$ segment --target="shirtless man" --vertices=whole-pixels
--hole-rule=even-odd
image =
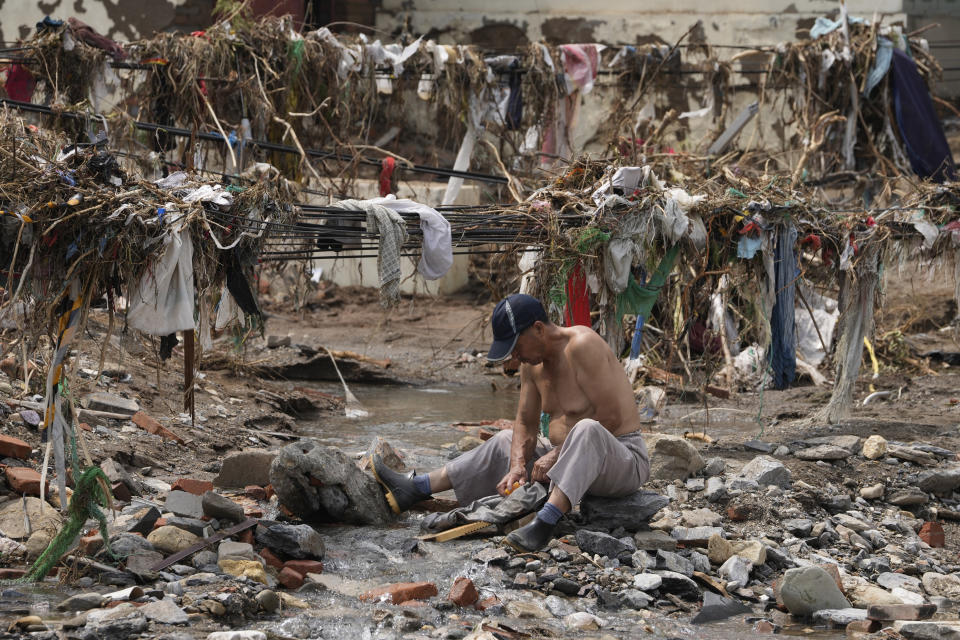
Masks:
[[[402,474],[390,470],[378,456],[374,456],[373,473],[386,491],[387,502],[397,514],[434,493],[453,488],[461,506],[496,492],[503,495],[528,481],[550,483],[549,499],[531,523],[507,535],[506,542],[521,551],[542,549],[553,537],[559,519],[587,494],[610,497],[625,496],[636,492],[649,476],[648,452],[640,432],[640,419],[632,388],[622,367],[605,341],[593,330],[584,326],[561,327],[551,323],[537,298],[517,293],[499,302],[491,319],[494,339],[487,359],[519,363],[521,385],[519,405],[513,430],[506,430],[428,475]],[[548,438],[538,437],[543,413],[549,418]]]

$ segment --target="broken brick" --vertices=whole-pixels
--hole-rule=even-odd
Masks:
[[[283,563],[283,568],[289,568],[305,576],[308,573],[314,573],[319,574],[323,573],[323,563],[319,561],[306,559],[295,559]]]
[[[208,491],[214,491],[214,484],[210,481],[206,481],[193,478],[180,478],[171,485],[171,490],[180,490],[195,495],[201,496]]]
[[[79,548],[82,554],[89,556],[93,555],[102,548],[104,543],[103,538],[99,533],[95,533],[80,538],[79,544]]]
[[[484,611],[489,608],[496,606],[500,604],[500,600],[495,596],[491,596],[479,601],[475,605],[475,609],[480,611]]]
[[[29,458],[32,451],[31,446],[23,440],[7,435],[0,435],[0,457],[7,457],[25,460]]]
[[[409,600],[400,603],[396,606],[409,607],[422,607],[426,606],[426,602],[419,600]]]
[[[410,600],[420,600],[429,598],[437,595],[438,591],[435,584],[428,582],[407,582],[382,586],[366,592],[360,595],[359,599],[363,601],[374,600],[378,600],[385,596],[389,596],[388,599],[391,603],[396,604]]]
[[[0,568],[0,580],[10,580],[19,578],[23,577],[27,573],[26,569],[10,568]]]
[[[244,488],[244,492],[247,497],[260,501],[267,500],[267,494],[266,489],[260,486],[256,485],[249,485]]]
[[[40,496],[41,478],[40,473],[33,469],[28,467],[6,467],[6,478],[8,483],[13,491],[23,495]]]
[[[943,548],[945,545],[945,537],[944,530],[941,524],[937,522],[928,521],[923,524],[918,534],[923,541],[931,547],[938,548]]]
[[[245,530],[237,535],[237,541],[247,543],[253,545],[254,541],[254,530],[251,528]]]
[[[466,607],[475,603],[479,598],[479,594],[472,580],[464,576],[456,577],[447,599],[461,607]]]
[[[80,422],[78,426],[81,430],[89,432],[93,432],[93,429],[88,423],[84,422]]]
[[[489,430],[485,429],[480,429],[478,432],[478,437],[483,441],[489,440],[494,437],[495,433]]]
[[[288,567],[284,567],[279,573],[277,577],[278,582],[288,589],[296,589],[303,585],[304,580],[304,576],[296,571]]]
[[[281,570],[284,566],[284,562],[273,553],[268,548],[264,547],[259,553],[260,557],[265,561],[267,565]]]
[[[180,444],[186,443],[181,437],[163,426],[156,420],[141,411],[137,411],[131,418],[134,423],[149,433],[160,436],[163,438],[176,441]]]
[[[867,612],[867,619],[875,621],[891,621],[896,620],[915,621],[929,619],[937,610],[937,605],[930,603],[924,603],[922,604],[901,604],[869,605]]]
[[[857,633],[868,634],[874,633],[880,630],[883,625],[879,622],[875,620],[858,620],[850,622],[845,629],[846,636],[850,636]]]

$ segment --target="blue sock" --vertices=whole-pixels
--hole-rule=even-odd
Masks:
[[[413,479],[414,486],[418,489],[417,490],[426,495],[432,495],[429,476],[427,475],[416,475]]]
[[[560,519],[563,515],[563,512],[559,510],[556,506],[548,502],[537,514],[537,518],[549,524],[553,525],[557,524]]]

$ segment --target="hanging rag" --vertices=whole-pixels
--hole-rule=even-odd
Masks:
[[[674,266],[680,251],[680,244],[675,244],[667,250],[650,279],[645,285],[640,285],[635,279],[630,278],[627,290],[617,297],[617,317],[621,318],[627,314],[633,314],[637,316],[631,348],[631,358],[638,358],[641,344],[642,332],[645,321],[649,316],[661,290],[665,284]]]
[[[396,164],[395,158],[388,156],[382,159],[382,168],[379,177],[379,195],[382,197],[390,195],[392,191],[392,179]]]
[[[887,74],[891,66],[893,50],[893,42],[887,38],[879,37],[877,43],[877,49],[874,63],[868,74],[863,94],[864,97],[869,97],[872,91]]]
[[[523,111],[522,77],[519,68],[519,60],[515,60],[511,63],[508,78],[509,97],[507,103],[506,116],[505,121],[507,130],[519,130],[521,126]]]
[[[226,258],[223,262],[226,273],[226,285],[232,298],[244,313],[260,318],[261,314],[254,293],[244,272],[245,271],[236,250],[231,250],[227,252],[221,252],[221,258],[226,253]]]
[[[164,336],[181,331],[195,329],[194,306],[193,244],[189,229],[168,231],[163,238],[164,247],[159,257],[147,267],[139,281],[130,288],[127,318],[129,326],[149,335]]]
[[[589,294],[586,275],[579,261],[568,277],[566,288],[567,303],[565,307],[563,316],[566,327],[578,325],[591,327]]]
[[[583,94],[587,94],[592,91],[598,71],[600,53],[606,47],[596,44],[568,44],[560,46],[561,58],[570,94],[579,91]]]
[[[20,64],[15,64],[8,67],[5,89],[9,98],[13,100],[24,102],[31,102],[36,84],[36,80],[31,72],[24,66]]]
[[[357,200],[347,199],[330,206],[347,210],[360,209],[366,212],[366,229],[368,233],[375,233],[379,234],[378,270],[380,289],[380,302],[384,309],[399,303],[401,270],[400,265],[400,252],[408,237],[403,219],[398,213],[383,205],[370,200]]]
[[[942,125],[933,106],[928,87],[918,73],[915,62],[898,48],[892,52],[891,79],[895,116],[913,169],[920,178],[930,178],[939,183],[956,179],[956,171],[950,148],[945,137]]]
[[[776,283],[776,301],[773,307],[771,318],[771,347],[769,351],[769,360],[774,387],[781,390],[789,387],[796,377],[795,285],[799,272],[797,265],[795,247],[797,239],[797,229],[791,224],[778,226],[774,256],[774,267]]]
[[[98,33],[91,27],[85,23],[72,17],[68,18],[68,25],[71,31],[77,39],[93,47],[98,48],[106,52],[116,60],[121,60],[126,59],[127,55],[122,46],[116,42]]]
[[[398,213],[416,213],[420,218],[420,224],[423,235],[421,258],[418,265],[419,272],[428,280],[435,280],[445,275],[449,270],[453,263],[451,228],[449,222],[437,211],[429,206],[406,199],[398,199],[392,195],[379,199],[372,199],[372,203],[381,205]]]

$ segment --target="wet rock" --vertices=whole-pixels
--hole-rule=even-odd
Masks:
[[[635,589],[624,589],[620,594],[620,600],[625,607],[636,610],[645,609],[653,603],[653,598],[649,596],[641,590]]]
[[[878,605],[870,606],[867,612],[868,619],[883,621],[896,620],[908,620],[913,621],[929,619],[937,610],[936,605],[930,603],[918,605]]]
[[[325,552],[325,546],[322,538],[318,532],[308,525],[273,524],[268,526],[257,525],[255,536],[257,542],[277,553],[291,557],[301,559],[305,558],[322,560]]]
[[[105,599],[102,594],[93,592],[83,593],[72,596],[62,601],[56,605],[57,610],[71,612],[87,611],[88,610],[98,608],[103,604]]]
[[[707,501],[711,503],[717,502],[723,499],[727,494],[725,483],[722,478],[716,477],[709,477],[706,482],[704,496]]]
[[[592,496],[585,496],[580,505],[581,513],[587,523],[594,526],[613,530],[621,527],[628,531],[636,531],[646,527],[651,517],[668,504],[669,500],[663,496],[651,491],[639,491],[629,496],[621,498],[607,498]]]
[[[795,452],[794,456],[801,460],[816,461],[828,461],[843,460],[847,458],[851,455],[850,451],[844,448],[831,445],[824,444],[804,449]]]
[[[917,478],[916,487],[925,492],[940,495],[947,495],[960,487],[960,466],[954,466],[948,468],[921,472]]]
[[[622,601],[618,595],[607,589],[595,588],[595,592],[597,593],[597,602],[602,608],[610,610],[618,610],[622,608]]]
[[[929,501],[929,497],[925,492],[912,488],[907,488],[895,492],[887,498],[887,502],[897,506],[913,506],[925,504]]]
[[[703,475],[708,478],[718,476],[722,474],[726,467],[725,461],[719,457],[710,457],[706,462],[702,470]]]
[[[750,608],[731,598],[726,598],[707,590],[704,594],[703,605],[698,615],[690,621],[695,624],[702,624],[722,620],[735,615],[740,615],[751,612]]]
[[[473,560],[480,563],[496,566],[500,566],[504,565],[510,560],[511,556],[507,551],[500,547],[488,547],[479,551],[473,555]],[[556,549],[550,549],[552,553]]]
[[[671,531],[671,535],[677,542],[689,547],[694,546],[707,547],[709,539],[714,535],[723,535],[723,529],[720,527],[703,526],[690,528],[684,527],[676,527]]]
[[[185,611],[179,607],[173,599],[169,598],[162,599],[148,603],[138,610],[149,620],[162,624],[175,625],[186,624],[189,618]]]
[[[201,519],[204,515],[202,497],[185,491],[173,490],[167,494],[165,505],[166,510],[176,515],[190,518]]]
[[[505,609],[507,614],[520,619],[547,619],[552,617],[549,611],[539,604],[534,602],[519,600],[513,600],[505,604]]]
[[[688,577],[692,576],[694,569],[693,565],[690,561],[676,553],[660,550],[656,552],[656,569],[664,570],[681,574]]]
[[[697,450],[687,439],[677,436],[662,434],[652,434],[644,437],[650,454],[650,477],[654,479],[669,480],[679,479],[684,480],[702,469],[705,463]]]
[[[580,549],[588,553],[614,558],[626,553],[631,553],[635,550],[626,543],[608,534],[584,529],[581,529],[576,532],[576,541]]]
[[[124,639],[130,636],[141,633],[147,629],[149,623],[145,616],[138,611],[132,604],[124,603],[112,609],[100,609],[89,611],[86,624],[82,630],[81,637],[100,640],[115,639]]]
[[[774,485],[783,488],[789,488],[791,483],[791,473],[781,462],[766,456],[758,456],[746,464],[736,476],[734,480],[739,480],[749,483],[753,482],[760,486]],[[734,481],[732,489],[737,487]]]
[[[597,631],[605,625],[605,621],[598,617],[586,612],[576,612],[563,618],[563,622],[566,628],[570,630],[585,631]]]
[[[721,523],[722,519],[720,515],[709,509],[703,508],[692,510],[685,510],[681,512],[681,519],[684,525],[688,527],[716,527]]]
[[[254,596],[254,597],[260,608],[262,610],[269,613],[276,611],[280,608],[281,600],[275,591],[268,589],[263,589]]]
[[[940,574],[933,572],[927,572],[922,575],[922,584],[926,592],[931,596],[940,596],[948,598],[952,600],[960,600],[960,578],[953,574]]]
[[[659,588],[662,583],[662,579],[659,575],[651,573],[642,573],[634,575],[633,586],[642,591],[653,591]]]
[[[553,584],[554,589],[569,596],[574,596],[578,594],[580,590],[580,585],[575,581],[562,577],[555,580]]]
[[[850,604],[841,592],[832,576],[819,566],[807,566],[786,570],[780,583],[780,596],[788,610],[794,615],[801,616],[808,616],[819,610],[826,609],[843,609],[850,608]]]
[[[222,488],[241,488],[252,484],[263,486],[270,484],[270,469],[276,454],[266,450],[246,450],[227,455],[223,461],[218,475],[213,481],[216,486]]]
[[[813,527],[813,522],[809,519],[803,518],[801,519],[787,519],[782,522],[783,528],[790,533],[799,538],[809,536]]]
[[[150,533],[147,539],[153,546],[157,550],[165,554],[172,554],[186,549],[198,542],[200,538],[182,529],[168,525],[159,527]]]
[[[264,632],[256,630],[230,630],[210,633],[206,636],[206,640],[267,640],[267,636]]]
[[[960,622],[951,621],[921,622],[915,622],[899,621],[893,624],[893,630],[898,633],[907,640],[956,640],[960,639]]]
[[[652,551],[660,550],[671,551],[675,550],[677,546],[677,540],[666,533],[658,530],[650,531],[639,531],[635,533],[633,537],[636,548],[641,550]]]
[[[748,559],[735,555],[727,559],[721,566],[718,571],[718,575],[727,582],[727,589],[732,591],[746,586],[749,582],[751,569],[753,565]]]
[[[659,571],[655,572],[661,577],[662,581],[660,591],[667,593],[671,593],[684,599],[692,601],[699,600],[701,596],[700,590],[696,583],[690,578],[680,573],[669,571]]]
[[[202,508],[204,515],[214,518],[234,522],[239,522],[245,519],[243,507],[228,498],[213,491],[208,491],[202,495]]]
[[[853,622],[867,619],[867,610],[860,608],[846,608],[842,609],[825,609],[814,612],[812,616],[814,622],[824,624],[835,627],[845,627]]]
[[[388,506],[381,489],[373,477],[359,470],[353,460],[337,449],[320,446],[313,441],[303,440],[285,447],[281,450],[271,466],[270,481],[281,504],[306,521],[321,522],[345,522],[357,524],[383,525],[393,521],[393,515]]]

